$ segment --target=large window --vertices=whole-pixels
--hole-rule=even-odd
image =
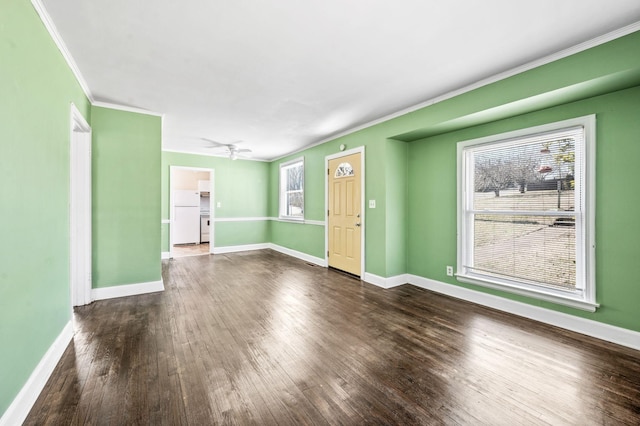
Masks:
[[[298,220],[304,220],[304,159],[300,158],[280,165],[280,205],[279,214],[280,218]]]
[[[505,290],[592,311],[596,309],[594,273],[594,194],[595,116],[587,116],[544,126],[458,143],[458,255],[457,280]]]

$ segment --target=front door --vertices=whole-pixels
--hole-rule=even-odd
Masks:
[[[361,277],[361,235],[362,230],[361,205],[361,153],[356,153],[328,161],[328,248],[329,254],[328,262],[329,266]]]

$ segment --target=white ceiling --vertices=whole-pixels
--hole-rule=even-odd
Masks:
[[[243,141],[241,147],[252,149],[255,159],[274,159],[363,124],[639,21],[640,4],[639,0],[537,0],[528,2],[508,0],[303,0],[155,0],[41,0],[75,62],[95,100],[139,108],[165,114],[162,148],[210,154],[202,137],[228,143]]]

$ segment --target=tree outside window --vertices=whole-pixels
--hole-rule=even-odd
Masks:
[[[304,219],[304,159],[300,158],[280,165],[280,208],[279,215],[281,218],[298,220]]]

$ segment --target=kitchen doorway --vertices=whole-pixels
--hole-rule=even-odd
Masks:
[[[215,233],[213,223],[214,203],[214,169],[180,166],[170,166],[170,224],[169,241],[171,258],[198,255],[205,255],[213,253]]]

